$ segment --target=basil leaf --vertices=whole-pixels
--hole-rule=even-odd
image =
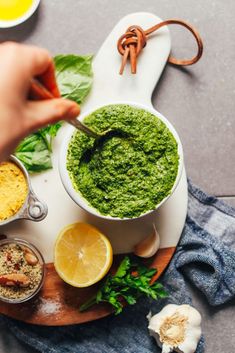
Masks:
[[[82,103],[91,89],[92,83],[92,56],[61,55],[57,55],[54,59],[55,64],[57,81],[62,97],[70,99],[78,103]],[[52,168],[52,164],[51,157],[53,140],[62,124],[58,122],[57,124],[51,125],[41,129],[37,132],[28,136],[20,143],[15,152],[16,157],[20,159],[30,173],[39,172]]]
[[[15,152],[16,157],[19,158],[29,172],[38,172],[52,168],[51,155],[49,151],[45,142],[39,134],[35,133],[25,138],[20,144],[17,148]]]
[[[58,131],[62,125],[62,123],[60,122],[57,123],[53,125],[50,125],[46,127],[39,130],[38,132],[44,140],[46,144],[49,151],[52,152],[52,142],[54,138],[55,137],[56,137]]]
[[[70,99],[78,103],[82,103],[88,94],[91,88],[92,84],[92,56],[77,56],[72,54],[70,55],[59,55],[54,58],[56,73],[57,82],[61,93],[62,97]]]
[[[50,125],[46,127],[39,130],[42,133],[46,135],[49,135],[50,137],[54,137],[56,136],[58,131],[62,125],[62,123],[60,122],[57,123],[53,125]]]

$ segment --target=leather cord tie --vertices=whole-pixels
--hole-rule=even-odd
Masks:
[[[201,37],[196,29],[186,22],[181,20],[175,19],[171,19],[162,22],[144,31],[140,26],[134,25],[129,27],[125,33],[119,39],[117,44],[117,48],[119,52],[122,56],[122,61],[119,73],[122,75],[128,59],[130,59],[131,69],[132,74],[136,74],[137,63],[137,59],[141,51],[145,46],[148,40],[148,36],[162,27],[173,24],[181,25],[190,31],[193,35],[197,43],[198,48],[197,53],[193,58],[184,60],[180,60],[173,57],[169,55],[168,61],[169,63],[180,66],[186,66],[194,64],[201,58],[203,51],[203,43]]]

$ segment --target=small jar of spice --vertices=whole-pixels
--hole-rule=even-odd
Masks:
[[[15,239],[5,239],[0,241],[0,300],[9,303],[22,303],[34,297],[39,291],[43,285],[45,274],[45,264],[42,254],[33,245],[26,241],[14,238]]]

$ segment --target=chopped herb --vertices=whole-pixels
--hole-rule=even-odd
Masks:
[[[114,276],[110,274],[102,284],[97,293],[85,303],[80,306],[80,311],[84,311],[94,305],[103,302],[109,303],[113,306],[115,314],[121,313],[123,309],[123,298],[129,305],[134,305],[138,299],[143,295],[157,300],[161,298],[165,298],[167,294],[162,285],[158,282],[151,283],[152,276],[158,271],[155,269],[150,269],[140,263],[138,259],[132,259],[127,256],[122,260]]]

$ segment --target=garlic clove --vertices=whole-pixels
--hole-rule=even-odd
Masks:
[[[134,250],[134,254],[140,257],[147,258],[149,258],[153,256],[158,250],[160,246],[160,237],[156,229],[156,227],[154,223],[153,225],[153,232],[143,240],[135,246]]]

